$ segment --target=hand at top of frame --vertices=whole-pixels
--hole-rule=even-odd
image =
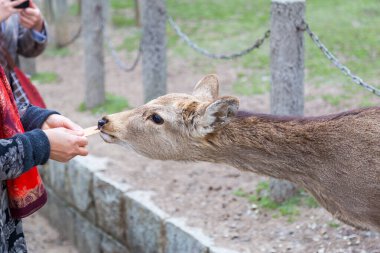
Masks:
[[[12,15],[12,14],[21,12],[21,10],[14,7],[25,1],[26,0],[18,0],[14,1],[8,0],[0,0],[0,22],[4,21],[5,20]]]
[[[29,29],[33,29],[39,32],[43,31],[44,25],[44,21],[40,10],[36,4],[31,0],[30,1],[30,5],[28,8],[24,9],[20,12],[20,24],[24,27]]]

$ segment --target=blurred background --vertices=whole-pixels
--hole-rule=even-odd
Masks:
[[[299,92],[294,98],[285,91],[283,96],[289,96],[289,101],[299,101],[300,107],[285,109],[290,114],[313,116],[338,112],[349,109],[379,105],[379,97],[356,83],[338,68],[323,53],[306,32],[295,30],[294,34],[280,33],[273,35],[271,10],[273,2],[266,0],[209,0],[168,0],[164,1],[116,0],[42,0],[37,1],[48,23],[49,35],[49,46],[42,55],[35,59],[23,59],[23,65],[42,94],[49,108],[57,110],[85,127],[93,126],[101,116],[136,107],[157,96],[174,92],[190,93],[197,81],[207,74],[214,73],[219,76],[221,95],[235,95],[241,100],[241,109],[262,113],[275,113],[271,91],[271,62],[286,63],[287,54],[278,60],[271,58],[276,53],[270,42],[274,35],[278,41],[295,35],[299,55],[303,60],[295,66],[303,76],[295,84]],[[156,204],[171,215],[189,218],[190,224],[201,228],[222,246],[243,252],[380,252],[380,236],[375,233],[358,231],[335,220],[302,190],[292,194],[279,203],[269,196],[271,181],[267,178],[241,173],[233,169],[207,164],[182,166],[175,163],[165,164],[139,157],[118,147],[109,148],[97,137],[90,137],[90,150],[93,155],[113,158],[109,174],[124,179],[139,189],[152,190],[157,193]],[[380,89],[380,0],[307,0],[304,4],[305,12],[294,16],[296,21],[304,19],[311,30],[338,60],[375,89]],[[57,236],[47,242],[45,250],[54,248],[59,244],[71,247],[62,237]],[[38,250],[43,246],[30,243],[35,252],[50,252]],[[36,219],[43,219],[37,215],[30,220],[30,225]],[[70,252],[58,247],[55,252]],[[55,227],[46,223],[44,230]],[[29,230],[29,238],[33,238],[33,229]],[[306,28],[303,23],[297,28]]]

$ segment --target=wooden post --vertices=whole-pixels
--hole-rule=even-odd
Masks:
[[[142,0],[142,37],[142,69],[143,77],[144,97],[145,103],[159,96],[166,94],[167,67],[166,62],[166,11],[165,0]]]
[[[104,72],[103,32],[105,21],[105,13],[104,9],[106,8],[107,1],[103,0],[82,0],[82,28],[84,43],[85,86],[85,104],[88,109],[93,108],[104,103],[105,101],[105,70]]]
[[[35,74],[36,72],[36,59],[34,58],[27,58],[20,56],[19,55],[20,65],[20,66],[24,73],[31,76]]]
[[[68,18],[69,20],[68,5],[67,0],[54,0],[52,2],[54,23],[55,27],[54,32],[54,42],[56,47],[61,47],[71,39],[70,36]]]
[[[54,0],[46,0],[42,1],[42,12],[45,19],[49,24],[54,20],[54,15],[53,11],[52,2]]]
[[[140,4],[139,2],[141,1],[137,0],[134,0],[135,6],[134,5],[135,9],[135,17],[136,25],[137,27],[141,27],[140,12]]]
[[[271,13],[271,36],[270,41],[271,63],[271,113],[278,115],[303,115],[304,105],[304,37],[303,32],[298,29],[304,19],[305,11],[305,0],[272,0]],[[271,198],[277,202],[282,202],[296,193],[297,189],[294,185],[286,181],[271,179],[270,185],[271,191]]]

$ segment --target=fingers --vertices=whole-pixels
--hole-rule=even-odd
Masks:
[[[52,159],[57,161],[66,162],[78,155],[82,156],[86,156],[88,153],[87,149],[88,141],[86,137],[76,135],[77,131],[75,131],[64,128],[56,128],[44,130],[44,131],[48,137],[50,144],[50,155]]]
[[[69,129],[65,127],[61,127],[65,132],[71,134],[71,135],[80,136],[84,136],[84,131],[82,129],[76,130]]]
[[[88,150],[86,148],[82,147],[78,149],[78,155],[83,156],[87,156],[88,154]]]
[[[62,119],[62,126],[65,128],[70,129],[77,132],[80,136],[84,135],[84,133],[83,128],[78,125],[72,121],[67,118],[63,118],[65,119]]]
[[[52,114],[47,118],[42,127],[42,129],[59,128],[63,128],[74,131],[71,134],[82,136],[84,135],[84,131],[82,127],[75,123],[71,120],[61,115],[56,114]]]
[[[36,4],[35,4],[33,0],[30,0],[29,4],[29,8],[38,8]]]
[[[26,1],[24,0],[17,0],[13,1],[7,1],[9,2],[9,6],[13,8],[14,8],[18,5]]]
[[[41,31],[43,27],[43,19],[40,11],[37,6],[33,3],[31,3],[30,7],[29,7],[25,9],[20,12],[20,23],[25,27],[29,29],[35,29],[39,31]]]
[[[82,135],[77,134],[81,131],[76,131],[64,128],[60,128],[60,129],[68,134],[72,135],[73,139],[73,145],[78,145],[79,147],[83,147],[88,145],[88,139]]]
[[[24,27],[29,29],[33,28],[35,24],[35,20],[32,20],[34,19],[28,16],[23,15],[23,12],[21,12],[20,15],[20,24]]]
[[[84,147],[88,145],[88,139],[86,137],[82,137],[78,136],[77,137],[75,141],[76,145],[78,145],[80,147]]]
[[[16,6],[24,1],[25,0],[19,0],[12,2],[9,0],[4,0],[0,1],[0,22],[2,22],[8,18],[10,16],[15,13],[19,13],[22,11],[19,9],[15,8],[15,6]]]

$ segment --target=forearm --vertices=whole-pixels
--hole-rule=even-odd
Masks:
[[[18,134],[11,138],[5,139],[0,139],[0,180],[4,180],[13,178],[17,177],[30,169],[34,166],[45,163],[49,158],[50,150],[50,146],[49,141],[45,133],[41,129],[37,129],[23,134]]]
[[[21,121],[25,131],[29,131],[34,129],[41,128],[43,124],[50,115],[55,114],[59,114],[58,112],[51,110],[43,109],[32,105],[22,104],[23,105],[18,105],[20,117],[21,117]]]

